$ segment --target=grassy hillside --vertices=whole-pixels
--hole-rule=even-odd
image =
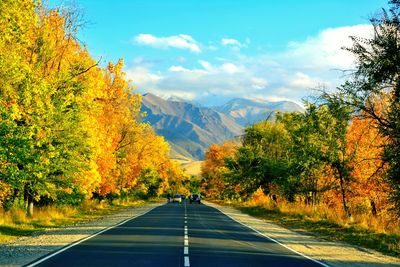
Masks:
[[[192,175],[196,175],[194,176],[200,175],[201,171],[201,166],[203,162],[204,161],[194,161],[190,159],[186,158],[175,158],[174,160],[178,161],[181,165],[181,166],[185,171],[187,174]]]

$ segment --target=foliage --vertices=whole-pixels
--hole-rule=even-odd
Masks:
[[[395,206],[398,213],[400,214],[400,124],[400,78],[399,74],[400,58],[400,45],[398,41],[398,37],[400,33],[400,3],[396,0],[389,1],[390,6],[389,10],[383,10],[381,14],[370,19],[374,29],[374,36],[369,39],[364,39],[353,37],[353,46],[347,49],[350,52],[356,57],[356,67],[351,76],[345,84],[339,88],[339,92],[335,94],[331,94],[330,97],[338,99],[343,104],[349,105],[353,106],[361,117],[372,120],[378,128],[383,137],[387,141],[384,146],[384,150],[382,159],[388,164],[387,177],[391,187],[391,198]]]
[[[103,68],[90,55],[86,48],[80,44],[76,36],[81,24],[81,17],[78,11],[72,8],[60,7],[53,9],[47,9],[38,1],[25,0],[11,1],[0,1],[0,88],[0,202],[4,208],[15,207],[14,203],[25,202],[29,216],[33,216],[33,204],[43,205],[54,203],[69,205],[79,205],[94,194],[100,198],[106,197],[110,200],[124,196],[135,191],[144,192],[144,197],[159,195],[168,190],[170,183],[183,179],[182,170],[169,159],[169,146],[163,138],[156,135],[149,125],[141,123],[140,105],[141,98],[125,78],[122,59]]]
[[[306,109],[304,113],[292,113],[278,114],[276,121],[266,121],[246,128],[241,147],[233,147],[228,153],[222,146],[212,145],[206,154],[206,158],[202,170],[202,187],[208,193],[213,192],[209,196],[215,198],[248,199],[262,192],[277,204],[282,197],[290,202],[302,202],[308,205],[316,206],[322,204],[337,209],[341,209],[348,219],[356,215],[369,213],[375,216],[387,216],[390,212],[390,204],[388,200],[388,185],[383,178],[387,169],[384,162],[381,158],[383,147],[387,141],[373,126],[372,121],[351,116],[352,108],[342,104],[335,99],[327,97],[326,99],[320,99],[318,104],[306,103]]]
[[[201,167],[202,173],[202,177],[200,185],[201,190],[203,194],[209,197],[216,198],[221,198],[223,197],[221,193],[226,189],[227,184],[224,179],[224,175],[228,170],[224,165],[224,161],[226,157],[232,157],[235,150],[236,144],[228,142],[222,145],[218,145],[214,144],[208,150],[205,155],[205,159]]]

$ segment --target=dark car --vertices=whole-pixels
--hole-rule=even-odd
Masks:
[[[196,202],[200,204],[201,202],[201,198],[200,194],[191,194],[189,198],[190,202],[191,203]]]

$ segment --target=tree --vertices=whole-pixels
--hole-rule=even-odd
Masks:
[[[57,201],[67,204],[67,198],[74,205],[86,198],[90,198],[93,192],[98,195],[114,197],[125,195],[145,184],[150,195],[161,194],[167,190],[174,179],[180,183],[185,177],[178,165],[169,159],[169,144],[161,137],[156,135],[149,125],[141,122],[140,106],[141,98],[133,89],[129,81],[125,79],[122,60],[103,68],[98,66],[99,61],[95,61],[84,46],[77,41],[76,35],[81,25],[81,18],[76,9],[60,7],[48,10],[39,1],[23,0],[12,1],[6,0],[0,2],[0,201],[5,208],[25,202],[28,215],[32,216],[34,204],[40,202],[53,203]],[[153,182],[155,176],[161,180]]]
[[[235,152],[237,146],[231,142],[227,142],[221,145],[214,144],[209,147],[205,154],[205,159],[201,167],[201,176],[202,178],[200,186],[203,193],[209,197],[216,198],[222,198],[226,187],[225,177],[224,176],[228,170],[225,165],[225,158],[232,157]]]
[[[364,119],[356,117],[352,120],[350,128],[347,134],[348,153],[354,154],[353,162],[350,162],[352,169],[351,173],[354,180],[351,184],[352,191],[350,195],[352,204],[360,209],[364,209],[368,208],[373,216],[377,216],[380,212],[389,210],[390,206],[388,202],[388,192],[390,192],[390,188],[387,182],[384,178],[387,167],[387,163],[380,158],[387,140],[380,134],[373,119]]]
[[[234,156],[226,160],[226,165],[230,171],[227,173],[228,181],[234,185],[239,185],[236,189],[240,189],[241,196],[248,197],[260,187],[261,187],[265,194],[269,194],[271,189],[271,184],[284,184],[284,180],[286,179],[289,165],[289,156],[287,147],[288,143],[288,136],[283,124],[269,121],[265,121],[246,128],[243,138],[242,146],[237,151]]]
[[[47,11],[38,2],[16,1],[4,1],[1,8],[2,16],[1,27],[7,35],[0,40],[0,76],[4,78],[1,83],[1,94],[0,98],[4,113],[9,113],[13,121],[2,120],[6,125],[10,126],[13,134],[4,134],[1,141],[8,144],[17,138],[23,140],[24,150],[18,161],[13,175],[6,175],[2,178],[9,183],[14,176],[17,183],[11,183],[13,194],[16,198],[23,196],[26,202],[28,215],[33,216],[33,202],[45,196],[49,198],[55,199],[58,191],[72,187],[80,173],[86,169],[90,152],[87,148],[84,129],[81,124],[81,112],[78,100],[83,92],[83,86],[77,77],[91,68],[87,67],[87,56],[74,39],[75,25],[67,14],[61,15],[57,10]],[[4,153],[3,158],[3,165],[12,166],[16,159],[13,153]],[[26,9],[20,5],[26,4]]]
[[[350,214],[350,210],[348,206],[347,193],[347,185],[351,178],[349,161],[350,163],[352,155],[348,154],[346,150],[347,144],[346,137],[347,129],[350,118],[350,112],[349,108],[332,99],[326,99],[319,105],[308,103],[307,104],[305,113],[291,113],[278,116],[278,120],[284,124],[289,134],[291,140],[292,172],[292,176],[299,176],[300,180],[296,183],[305,196],[308,203],[317,203],[317,194],[333,188],[333,184],[328,181],[321,179],[324,171],[330,171],[339,183],[339,188],[341,193],[343,208],[348,217]]]
[[[364,118],[373,120],[377,125],[382,136],[389,141],[385,146],[382,158],[388,163],[389,167],[387,172],[388,180],[391,185],[391,198],[397,209],[400,215],[400,74],[400,44],[398,40],[400,33],[400,2],[397,0],[391,0],[389,10],[383,10],[381,14],[376,16],[370,20],[374,30],[374,36],[370,39],[364,39],[353,37],[353,47],[347,48],[356,58],[356,66],[355,70],[345,84],[339,88],[339,92],[331,95],[344,104],[353,106],[358,115]]]

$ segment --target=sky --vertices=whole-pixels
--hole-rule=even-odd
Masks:
[[[341,48],[351,46],[350,35],[366,38],[373,36],[369,18],[388,5],[386,0],[336,0],[332,1],[318,0],[149,0],[75,0],[74,4],[82,11],[86,23],[79,33],[79,38],[88,48],[93,57],[102,59],[103,64],[109,61],[116,61],[120,58],[124,59],[126,75],[139,93],[151,93],[165,97],[172,96],[194,101],[205,106],[219,105],[233,98],[247,98],[269,101],[291,100],[299,103],[308,96],[317,94],[315,89],[323,87],[332,90],[341,84],[346,78],[346,71],[354,68],[354,56]],[[71,3],[58,0],[49,0],[49,6]]]

